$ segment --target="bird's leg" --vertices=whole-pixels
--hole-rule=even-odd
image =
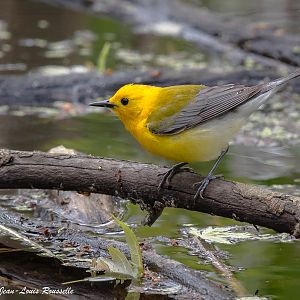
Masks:
[[[213,175],[213,173],[218,166],[221,161],[228,151],[229,147],[229,146],[225,149],[227,150],[223,150],[218,158],[211,169],[208,174],[202,181],[195,184],[194,186],[197,186],[198,188],[196,193],[194,197],[194,201],[200,196],[201,199],[203,199],[203,193],[210,181],[214,179],[222,177],[222,175]]]
[[[173,176],[177,173],[184,171],[191,170],[188,168],[181,168],[184,166],[189,163],[183,162],[182,162],[175,165],[166,172],[167,173],[160,174],[158,175],[163,175],[163,177],[158,187],[158,190],[159,192],[166,183],[168,187],[170,185],[170,181]]]

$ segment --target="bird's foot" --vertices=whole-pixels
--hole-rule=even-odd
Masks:
[[[215,179],[221,178],[225,177],[224,176],[220,174],[221,175],[216,175],[208,174],[202,181],[198,182],[193,185],[194,188],[197,188],[197,191],[194,196],[194,202],[199,197],[204,200],[203,193],[210,182],[211,181]]]
[[[183,162],[175,165],[166,172],[161,174],[158,174],[158,176],[163,176],[163,177],[158,186],[158,191],[160,191],[163,187],[165,184],[168,188],[170,186],[170,182],[172,178],[176,173],[185,172],[190,172],[193,170],[187,167],[183,168],[187,163]]]

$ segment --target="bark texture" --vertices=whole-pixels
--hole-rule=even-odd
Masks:
[[[96,157],[79,155],[53,154],[38,152],[28,152],[5,150],[0,150],[0,189],[17,188],[29,188],[71,190],[83,192],[99,193],[118,196],[129,199],[143,208],[148,210],[150,214],[150,219],[158,215],[164,207],[178,207],[221,216],[270,228],[280,232],[286,232],[298,237],[300,236],[299,220],[300,212],[300,198],[282,193],[271,191],[265,188],[217,179],[211,182],[204,193],[205,199],[199,199],[194,203],[193,198],[195,191],[192,185],[202,179],[198,174],[185,172],[177,175],[171,180],[171,186],[158,193],[157,188],[161,178],[158,174],[164,173],[167,169],[153,165]]]

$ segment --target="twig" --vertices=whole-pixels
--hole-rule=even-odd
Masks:
[[[201,253],[203,253],[206,258],[213,266],[215,268],[223,275],[238,297],[244,297],[248,294],[244,286],[235,278],[233,273],[231,272],[229,267],[214,255],[214,253],[205,247],[203,242],[197,237],[192,238],[197,245]]]

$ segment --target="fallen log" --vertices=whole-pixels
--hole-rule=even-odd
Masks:
[[[166,172],[167,168],[152,165],[112,159],[80,155],[53,154],[40,152],[30,152],[7,150],[0,150],[0,189],[17,188],[30,188],[67,190],[114,195],[129,199],[134,203],[138,204],[149,212],[149,216],[146,221],[149,225],[153,223],[165,207],[177,207],[221,216],[270,228],[280,232],[287,232],[296,237],[300,236],[299,220],[300,212],[300,198],[279,192],[274,192],[261,187],[217,179],[211,182],[205,191],[204,198],[193,202],[194,191],[193,184],[202,180],[201,176],[194,173],[186,172],[177,175],[172,179],[170,188],[164,188],[159,194],[157,187],[160,181],[158,174]]]

